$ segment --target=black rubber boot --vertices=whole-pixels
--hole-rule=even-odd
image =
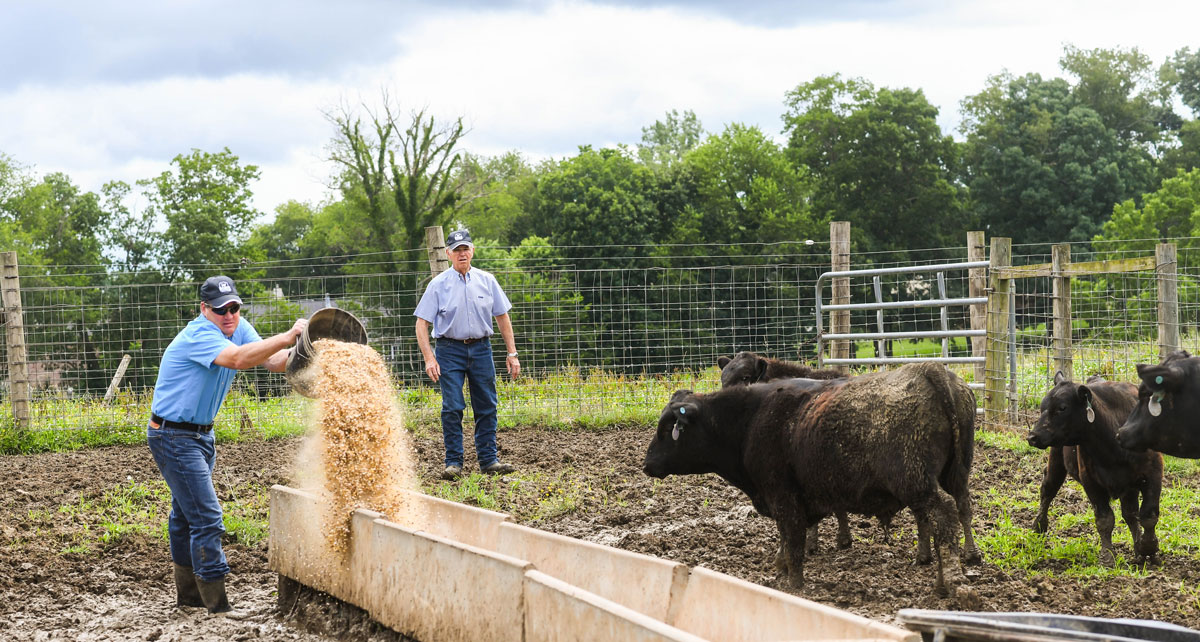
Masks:
[[[174,576],[177,592],[177,606],[197,607],[201,607],[205,606],[200,594],[196,578],[191,567],[174,564]]]
[[[227,598],[224,579],[223,577],[214,581],[205,581],[199,578],[196,579],[199,594],[203,602],[203,606],[207,608],[210,613],[228,613],[233,610]]]

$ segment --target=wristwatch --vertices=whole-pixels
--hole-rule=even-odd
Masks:
[[[507,353],[507,357],[516,357],[518,356],[518,352],[514,351],[515,352],[511,352]]]

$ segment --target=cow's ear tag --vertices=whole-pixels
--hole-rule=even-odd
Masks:
[[[1087,419],[1089,423],[1094,423],[1095,419],[1095,414],[1089,399],[1087,403],[1086,414]]]
[[[686,407],[680,407],[680,414],[686,414]]]
[[[1156,384],[1162,385],[1163,381],[1163,377],[1161,375],[1157,375],[1155,379]]]
[[[1161,415],[1162,410],[1161,401],[1163,394],[1162,392],[1156,392],[1151,397],[1148,403],[1148,409],[1151,415],[1156,417]]]
[[[673,425],[672,434],[672,439],[677,441],[680,434],[680,430],[677,422]]]

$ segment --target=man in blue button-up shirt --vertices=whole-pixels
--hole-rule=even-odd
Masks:
[[[431,280],[415,311],[418,345],[424,357],[426,374],[440,386],[443,402],[441,418],[445,450],[445,467],[443,478],[454,481],[462,474],[463,460],[462,420],[465,403],[463,392],[464,379],[469,383],[475,423],[475,448],[481,471],[490,474],[512,473],[512,466],[499,462],[496,435],[497,395],[490,337],[493,333],[492,318],[496,321],[507,349],[506,366],[511,377],[518,377],[520,369],[512,325],[508,313],[512,305],[493,275],[471,266],[475,247],[467,230],[457,230],[447,237],[447,250],[453,266]],[[437,339],[436,350],[430,346],[430,324],[433,337]]]
[[[274,372],[284,372],[288,350],[307,327],[307,319],[298,319],[289,330],[263,340],[249,321],[241,318],[242,301],[231,278],[214,275],[200,285],[200,313],[172,340],[163,355],[153,396],[147,434],[149,449],[172,494],[172,506],[168,521],[168,532],[179,606],[206,607],[215,614],[233,611],[226,594],[224,580],[229,568],[220,542],[224,531],[222,510],[211,479],[216,457],[212,423],[231,386],[236,371],[262,365]]]

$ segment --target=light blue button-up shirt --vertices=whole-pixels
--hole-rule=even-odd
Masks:
[[[507,313],[513,306],[491,273],[472,267],[464,276],[451,267],[431,280],[413,315],[433,324],[433,338],[443,337],[462,340],[489,337],[493,334],[493,318]]]
[[[262,339],[248,320],[241,319],[232,336],[227,338],[215,324],[202,315],[194,319],[177,335],[164,352],[153,394],[152,412],[167,420],[187,422],[205,425],[212,423],[232,384],[236,370],[213,364],[218,355],[230,345],[243,345]]]

